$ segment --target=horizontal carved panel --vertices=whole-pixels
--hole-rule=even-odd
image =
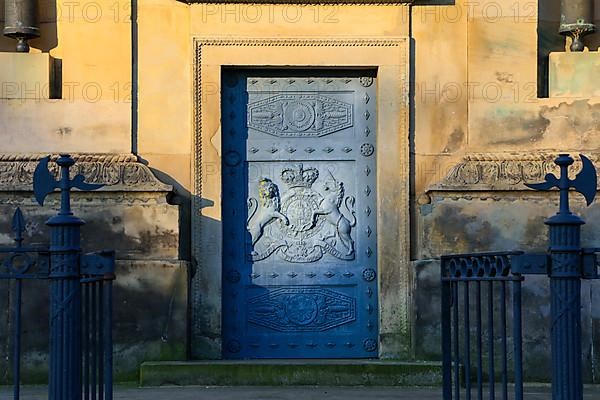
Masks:
[[[336,327],[355,320],[356,316],[356,310],[355,299],[338,292],[329,289],[310,287],[286,287],[273,290],[266,294],[249,299],[248,304],[248,321],[252,323],[283,332],[293,332],[322,331]]]
[[[138,161],[137,155],[132,154],[71,154],[72,158],[77,162],[70,169],[71,177],[80,174],[84,175],[86,182],[106,185],[99,190],[110,191],[171,191],[172,187],[158,180],[147,166]],[[40,159],[49,154],[0,154],[0,191],[33,191],[33,173]],[[58,176],[58,165],[54,162],[50,162],[49,166],[51,174]],[[59,157],[53,154],[50,161],[54,161]]]
[[[531,191],[523,184],[540,182],[545,179],[545,175],[549,173],[560,173],[553,161],[559,153],[541,152],[526,153],[469,153],[453,166],[442,180],[430,186],[427,191]],[[596,162],[600,159],[597,154],[592,154],[586,153],[592,161]],[[575,157],[575,164],[580,165],[579,157]]]
[[[352,105],[338,100],[314,93],[284,93],[249,104],[247,109],[248,127],[279,137],[320,137],[348,128],[352,126]]]

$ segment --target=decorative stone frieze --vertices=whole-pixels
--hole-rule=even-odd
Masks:
[[[109,191],[169,191],[173,188],[158,180],[147,166],[140,162],[137,156],[133,154],[89,154],[83,153],[70,155],[75,159],[76,163],[71,169],[72,175],[83,174],[86,178],[86,182],[93,183],[101,183],[106,185],[100,190]],[[32,191],[33,173],[39,160],[49,154],[32,153],[20,154],[0,154],[0,191]],[[58,166],[54,163],[50,163],[49,168],[54,175],[58,175]],[[59,158],[57,154],[51,156],[52,160]]]
[[[208,4],[239,3],[254,4],[291,4],[303,6],[303,5],[322,4],[349,5],[363,5],[367,6],[382,5],[411,5],[415,0],[345,0],[341,1],[335,0],[271,0],[211,0],[205,3]],[[200,0],[178,0],[178,1],[189,4],[193,4],[204,3]]]
[[[469,153],[450,170],[443,180],[430,186],[427,191],[514,191],[521,190],[530,191],[523,183],[528,182],[538,182],[543,181],[546,174],[551,173],[559,174],[554,161],[559,151],[555,152],[509,153]],[[596,163],[600,157],[595,154],[585,154]],[[576,156],[576,165],[581,162]]]

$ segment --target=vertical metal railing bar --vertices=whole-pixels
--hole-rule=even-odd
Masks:
[[[77,320],[78,331],[74,332],[74,341],[76,344],[73,348],[77,356],[74,360],[78,365],[78,379],[74,381],[75,388],[73,392],[79,392],[79,399],[81,400],[82,378],[81,368],[82,358],[82,352],[83,348],[82,343],[83,338],[82,335],[82,318],[81,311],[82,307],[81,302],[81,285],[78,292],[79,297],[78,302],[78,309],[74,310],[73,315]]]
[[[68,325],[67,321],[65,316],[58,316],[59,314],[57,311],[57,319],[58,317],[61,325],[62,323],[62,328],[59,329],[63,333],[60,337],[60,342],[59,348],[63,348],[62,349],[59,356],[59,365],[63,365],[66,371],[68,367],[66,362],[68,356],[65,350],[69,342],[66,333]],[[68,387],[68,380],[65,374],[58,374],[62,375],[59,380],[60,384],[62,398],[69,398]],[[63,299],[68,297],[68,288],[61,280],[59,292],[63,294],[59,297]],[[59,306],[58,305],[59,309],[64,308],[65,304],[58,302]],[[59,368],[57,371],[61,369]]]
[[[98,320],[99,324],[98,333],[99,340],[98,341],[98,364],[99,362],[98,369],[98,399],[104,400],[104,317],[103,319],[104,312],[103,301],[104,303],[103,288],[103,282],[104,281],[100,280],[94,283],[94,284],[98,286]]]
[[[50,377],[50,382],[47,384],[56,387],[58,384],[58,375],[56,374],[52,374],[51,372]],[[50,371],[51,371],[56,368],[56,364],[57,362],[56,358],[50,358]],[[54,304],[51,304],[49,308],[54,309]],[[51,347],[57,344],[55,343],[50,343],[50,347]],[[50,301],[53,302],[53,300]],[[49,350],[52,351],[52,349]]]
[[[490,400],[495,400],[495,371],[494,340],[494,286],[494,282],[489,280],[488,285],[488,363],[489,385],[489,396]]]
[[[508,400],[508,359],[507,338],[507,334],[506,297],[506,281],[501,281],[501,303],[500,301],[501,308],[500,312],[501,322],[501,333],[502,341],[501,339],[502,349],[502,400]]]
[[[452,400],[452,347],[451,324],[451,310],[453,299],[452,300],[451,282],[441,282],[442,288],[441,311],[442,321],[441,319],[442,337],[442,363],[443,396],[443,400]],[[441,275],[446,276],[446,263],[442,260],[441,267]],[[107,284],[111,282],[108,280]]]
[[[58,374],[62,376],[59,378],[61,383],[60,387],[62,390],[62,398],[66,399],[69,396],[68,391],[68,385],[67,387],[68,380],[66,374]],[[59,292],[62,293],[60,297],[61,299],[65,299],[68,295],[66,286],[64,280],[61,280],[59,284]],[[63,325],[61,329],[62,332],[66,332],[68,329],[68,325],[65,317],[58,317]],[[62,359],[64,355],[65,357],[64,351],[60,351],[60,352],[57,358],[59,359],[59,365],[65,366],[65,370],[68,367]],[[64,350],[68,344],[67,336],[63,333],[61,346]],[[60,303],[57,307],[61,307]]]
[[[455,399],[460,400],[460,360],[459,337],[459,295],[458,282],[452,282],[453,312],[453,326],[454,356],[454,377]]]
[[[15,286],[15,292],[14,316],[15,320],[14,329],[14,341],[13,364],[13,394],[14,400],[20,400],[20,374],[21,352],[21,313],[22,309],[21,305],[22,301],[22,283],[21,279],[16,279]]]
[[[50,358],[51,362],[50,371],[51,380],[50,384],[54,387],[58,387],[59,385],[59,375],[57,374],[52,374],[51,371],[56,369],[59,361],[57,356],[53,358]],[[50,341],[50,353],[52,353],[52,347],[58,345],[58,342],[54,342]],[[56,296],[52,296],[52,303],[56,303]],[[53,291],[58,290],[57,286],[50,289]],[[58,306],[54,305],[56,304],[52,304],[51,308],[54,309]],[[54,318],[54,315],[51,315],[51,319]]]
[[[483,351],[482,328],[482,319],[481,296],[481,282],[477,280],[476,285],[476,317],[477,333],[476,331],[477,339],[477,380],[478,396],[478,400],[483,400]]]
[[[96,308],[96,297],[97,299],[96,287],[94,283],[90,283],[91,289],[91,306],[89,310],[91,322],[91,343],[90,347],[91,355],[91,399],[96,400],[97,386],[97,353],[96,355],[97,337]]]
[[[513,354],[515,372],[514,370],[515,392],[515,400],[523,400],[523,381],[522,358],[522,325],[521,302],[521,281],[513,281],[513,326],[514,356]]]
[[[66,361],[67,371],[71,371],[74,370],[71,364],[72,358],[73,360],[72,353],[74,345],[73,340],[75,339],[71,335],[71,329],[64,329],[65,334]],[[65,326],[68,327],[72,325],[71,316],[66,313],[64,318]],[[67,377],[65,387],[69,387],[68,393],[73,393],[70,391],[70,387],[72,384]],[[67,286],[67,293],[71,293],[70,287]]]
[[[85,316],[83,340],[87,341],[86,354],[83,358],[86,364],[81,373],[88,377],[82,381],[82,389],[85,393],[85,400],[113,400],[113,394],[113,358],[112,349],[113,345],[112,332],[113,301],[112,294],[112,281],[115,277],[113,272],[102,275],[96,275],[84,276],[81,281],[84,295],[82,310]]]
[[[469,307],[470,303],[469,298],[469,281],[464,281],[463,287],[464,293],[463,292],[464,300],[463,308],[464,310],[464,346],[465,346],[464,350],[465,356],[464,355],[465,365],[465,396],[466,400],[471,400],[471,370],[470,359],[471,361],[470,352],[471,351],[470,344],[470,316]]]
[[[69,332],[71,343],[69,346],[69,359],[72,364],[77,364],[71,366],[71,370],[77,371],[81,364],[81,352],[80,348],[81,342],[81,328],[80,323],[81,298],[79,298],[79,307],[76,308],[73,313],[69,313],[69,324],[79,327],[77,328],[79,329]],[[78,390],[80,395],[81,388],[81,376],[77,376],[78,379],[72,379],[71,384],[75,388],[70,393],[77,393]],[[79,287],[78,289],[79,296],[81,295]]]
[[[89,359],[89,337],[90,333],[89,328],[90,323],[88,310],[90,302],[89,295],[89,285],[86,283],[82,284],[83,298],[83,304],[82,311],[83,319],[82,323],[83,331],[83,344],[82,348],[83,352],[83,390],[84,400],[89,400],[90,396],[90,383],[89,376],[90,372]]]
[[[112,280],[115,276],[106,276],[107,279],[103,281],[103,288],[106,292],[104,298],[106,303],[104,312],[105,312],[104,316],[106,319],[104,326],[104,333],[103,337],[105,341],[104,352],[104,358],[105,356],[104,365],[105,371],[104,375],[105,383],[105,400],[113,400],[113,355],[112,350],[113,348],[112,333],[113,299],[112,298]]]

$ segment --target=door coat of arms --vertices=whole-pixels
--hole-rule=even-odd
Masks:
[[[356,226],[355,203],[354,197],[345,195],[344,184],[328,171],[329,178],[321,180],[318,191],[313,188],[319,179],[319,170],[314,167],[304,168],[303,164],[285,168],[281,172],[281,180],[289,189],[280,196],[278,186],[269,178],[261,178],[258,183],[258,200],[252,197],[248,199],[249,215],[247,228],[251,238],[252,250],[249,257],[254,261],[263,260],[275,254],[290,262],[299,263],[307,263],[317,261],[327,254],[342,260],[353,260],[355,256],[355,244],[352,238],[352,228]]]

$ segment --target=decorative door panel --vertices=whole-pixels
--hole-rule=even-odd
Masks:
[[[222,88],[222,147],[223,299],[223,357],[228,358],[354,358],[377,357],[378,335],[376,205],[376,100],[376,79],[367,71],[340,73],[307,73],[287,71],[286,77],[273,70],[266,75],[253,72],[224,72]]]

